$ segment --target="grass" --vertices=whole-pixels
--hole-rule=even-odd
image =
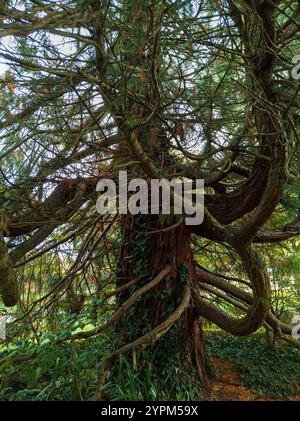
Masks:
[[[54,347],[51,334],[47,334],[39,346],[28,339],[14,343],[12,348],[0,351],[0,400],[26,400],[30,401],[43,400],[89,400],[95,390],[100,362],[104,356],[111,352],[112,340],[103,336],[74,344],[68,343]],[[267,347],[263,333],[243,338],[237,338],[219,331],[206,331],[206,343],[208,355],[232,362],[240,373],[243,385],[252,389],[256,395],[267,396],[283,399],[300,394],[300,352],[283,345],[273,348]],[[134,371],[131,357],[123,357],[116,362],[105,385],[105,398],[112,400],[198,400],[201,384],[196,382],[190,371],[173,365],[164,368],[164,372],[156,373],[154,366],[153,359],[149,353],[139,353],[138,358],[139,371]],[[15,361],[25,355],[34,355],[30,361]]]

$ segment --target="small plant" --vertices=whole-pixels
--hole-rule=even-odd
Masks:
[[[237,338],[219,331],[207,333],[207,349],[210,356],[218,357],[225,360],[232,362],[240,373],[244,386],[251,388],[256,394],[264,396],[268,395],[277,398],[283,398],[294,395],[299,397],[300,391],[300,354],[299,350],[280,345],[276,348],[271,348],[266,345],[263,333],[260,333],[242,338]]]

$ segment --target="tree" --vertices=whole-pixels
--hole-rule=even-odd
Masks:
[[[0,293],[6,306],[13,306],[18,302],[20,289],[15,274],[16,267],[27,267],[32,261],[64,244],[71,244],[75,259],[63,276],[28,308],[26,314],[47,305],[71,287],[74,277],[108,264],[115,283],[116,309],[111,321],[90,331],[76,334],[74,339],[94,336],[114,324],[121,339],[121,346],[104,361],[95,398],[100,397],[102,382],[108,365],[121,354],[132,352],[155,345],[157,349],[156,364],[160,367],[177,359],[197,372],[205,385],[211,374],[205,355],[201,323],[203,317],[236,336],[248,335],[264,325],[284,338],[292,333],[290,327],[280,322],[272,312],[269,276],[260,245],[285,240],[299,234],[300,228],[297,208],[299,161],[297,156],[299,116],[298,82],[291,75],[293,59],[299,45],[297,39],[299,7],[298,2],[262,1],[150,1],[64,0],[59,3],[51,1],[8,2],[1,12],[0,35],[2,40],[0,56],[10,67],[2,78],[1,109],[2,150],[1,193],[2,220]],[[119,170],[129,169],[129,176],[148,179],[201,178],[205,183],[205,215],[203,224],[188,227],[181,216],[98,216],[96,210],[96,184],[100,178],[116,178]],[[212,271],[204,266],[198,249],[205,248],[204,242],[231,255],[238,266]],[[220,297],[242,311],[234,317],[212,301],[212,297]],[[283,212],[290,212],[295,219],[284,227],[276,228],[276,218]],[[108,249],[116,251],[116,262],[107,262]],[[101,281],[96,293],[101,297]]]

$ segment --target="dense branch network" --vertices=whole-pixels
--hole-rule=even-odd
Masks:
[[[238,255],[251,284],[247,291],[203,268],[195,272],[199,288],[196,294],[187,289],[180,313],[189,305],[194,306],[199,314],[235,335],[248,335],[265,323],[275,331],[288,335],[291,329],[277,320],[271,309],[271,293],[267,270],[256,244],[281,242],[300,234],[299,214],[292,223],[276,228],[269,222],[280,207],[285,207],[285,187],[298,176],[299,116],[297,109],[298,84],[289,76],[295,45],[299,7],[297,2],[260,1],[240,2],[183,1],[179,4],[169,1],[108,2],[104,0],[67,1],[26,1],[21,9],[11,1],[2,6],[0,24],[0,58],[10,66],[2,78],[0,137],[2,162],[0,201],[2,212],[0,245],[3,257],[0,261],[0,289],[5,305],[14,305],[20,299],[13,266],[23,266],[75,238],[69,231],[79,232],[82,239],[78,256],[85,258],[86,268],[93,265],[92,256],[97,247],[90,238],[97,228],[99,238],[105,238],[120,222],[117,217],[113,224],[95,215],[96,183],[102,177],[115,177],[118,170],[134,162],[131,174],[146,178],[169,178],[173,177],[204,178],[206,211],[203,224],[186,228],[194,235],[233,249]],[[234,319],[210,301],[217,293],[245,312],[244,318]],[[114,315],[108,325],[115,324],[135,300],[134,294]],[[152,334],[160,335],[176,320],[175,316]],[[77,337],[89,337],[106,329],[105,325]],[[142,344],[153,341],[149,336],[139,340]],[[52,241],[57,232],[62,238]],[[138,348],[138,342],[126,347]]]

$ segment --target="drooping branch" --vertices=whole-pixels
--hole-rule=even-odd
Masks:
[[[207,284],[212,286],[222,291],[238,300],[242,303],[248,305],[246,306],[251,306],[253,302],[253,296],[248,292],[240,288],[221,277],[211,272],[198,268],[196,272],[197,278],[200,284]],[[274,332],[281,332],[287,335],[291,335],[291,327],[283,323],[275,317],[271,310],[270,310],[266,316],[265,320],[272,328]],[[239,282],[238,278],[236,281]]]
[[[10,257],[12,262],[16,263],[30,251],[36,247],[50,235],[56,227],[60,225],[64,221],[69,220],[78,210],[85,201],[85,197],[87,186],[84,182],[80,182],[77,186],[74,196],[68,203],[56,212],[51,217],[50,222],[38,229],[36,233],[29,239],[20,244],[10,253]]]
[[[45,6],[44,8],[40,9],[41,8],[36,9],[36,14],[34,17],[32,13],[24,13],[23,11],[13,10],[11,15],[9,10],[5,13],[1,12],[2,19],[9,17],[15,18],[15,22],[19,22],[21,15],[24,20],[24,23],[0,23],[0,38],[7,37],[12,35],[17,36],[26,36],[43,29],[53,26],[63,28],[74,28],[79,27],[85,24],[93,18],[97,14],[95,10],[90,10],[86,9],[84,13],[81,7],[71,8],[63,7],[60,11],[52,10]],[[40,12],[42,12],[47,15],[41,18]],[[35,8],[31,10],[35,13]],[[26,19],[27,23],[25,23]]]
[[[247,71],[252,87],[248,92],[253,103],[253,112],[255,116],[255,121],[260,157],[256,161],[248,178],[238,189],[229,193],[219,193],[213,196],[207,196],[206,205],[213,215],[220,223],[227,224],[241,218],[247,214],[251,214],[242,225],[237,235],[244,241],[249,242],[268,219],[281,199],[285,175],[284,171],[285,163],[285,154],[284,150],[285,136],[283,128],[280,122],[282,116],[274,98],[272,90],[272,69],[274,65],[275,57],[274,45],[275,41],[274,19],[273,17],[274,9],[271,4],[254,2],[240,9],[238,5],[229,2],[230,13],[240,33],[241,39],[248,54],[245,58]],[[192,228],[193,232],[199,235],[203,235],[209,238],[219,240],[211,231],[209,225],[205,223],[201,226]],[[257,31],[261,36],[252,38],[246,31],[245,22],[250,21],[252,25],[254,18]],[[243,12],[248,9],[244,16]]]
[[[247,335],[256,331],[262,324],[270,309],[271,303],[271,291],[268,277],[261,258],[252,247],[245,247],[237,250],[240,256],[250,280],[253,292],[253,299],[246,315],[241,319],[236,319],[214,305],[206,301],[195,294],[193,295],[199,315],[204,317],[213,322],[223,329],[232,334],[239,336]]]
[[[171,315],[171,316],[148,333],[134,341],[121,347],[109,356],[104,359],[101,365],[100,370],[99,377],[96,390],[94,394],[93,399],[95,401],[99,399],[101,394],[102,389],[105,378],[106,371],[109,365],[113,362],[115,358],[126,353],[130,351],[135,351],[139,349],[144,349],[158,341],[180,318],[184,312],[187,308],[189,304],[191,296],[191,292],[190,288],[186,286],[184,291],[184,295],[182,301],[175,311]]]
[[[300,220],[298,217],[294,222],[288,224],[281,228],[267,229],[263,229],[259,230],[257,234],[252,241],[259,243],[274,243],[284,241],[296,236],[300,235]]]
[[[171,270],[171,266],[166,266],[152,281],[148,283],[144,286],[133,293],[128,300],[123,303],[122,305],[110,320],[103,325],[96,328],[92,330],[85,332],[80,332],[74,335],[73,334],[73,339],[79,339],[88,338],[97,335],[105,330],[111,326],[116,324],[127,312],[134,304],[138,300],[146,293],[155,287],[169,274]]]
[[[69,211],[68,203],[75,205],[72,201],[78,193],[78,187],[82,188],[85,185],[84,189],[87,194],[94,190],[98,181],[96,177],[91,177],[84,179],[66,179],[59,183],[55,189],[45,201],[41,203],[35,211],[30,211],[19,216],[13,217],[7,226],[7,232],[9,237],[15,237],[26,234],[42,226],[47,223],[65,222]]]

